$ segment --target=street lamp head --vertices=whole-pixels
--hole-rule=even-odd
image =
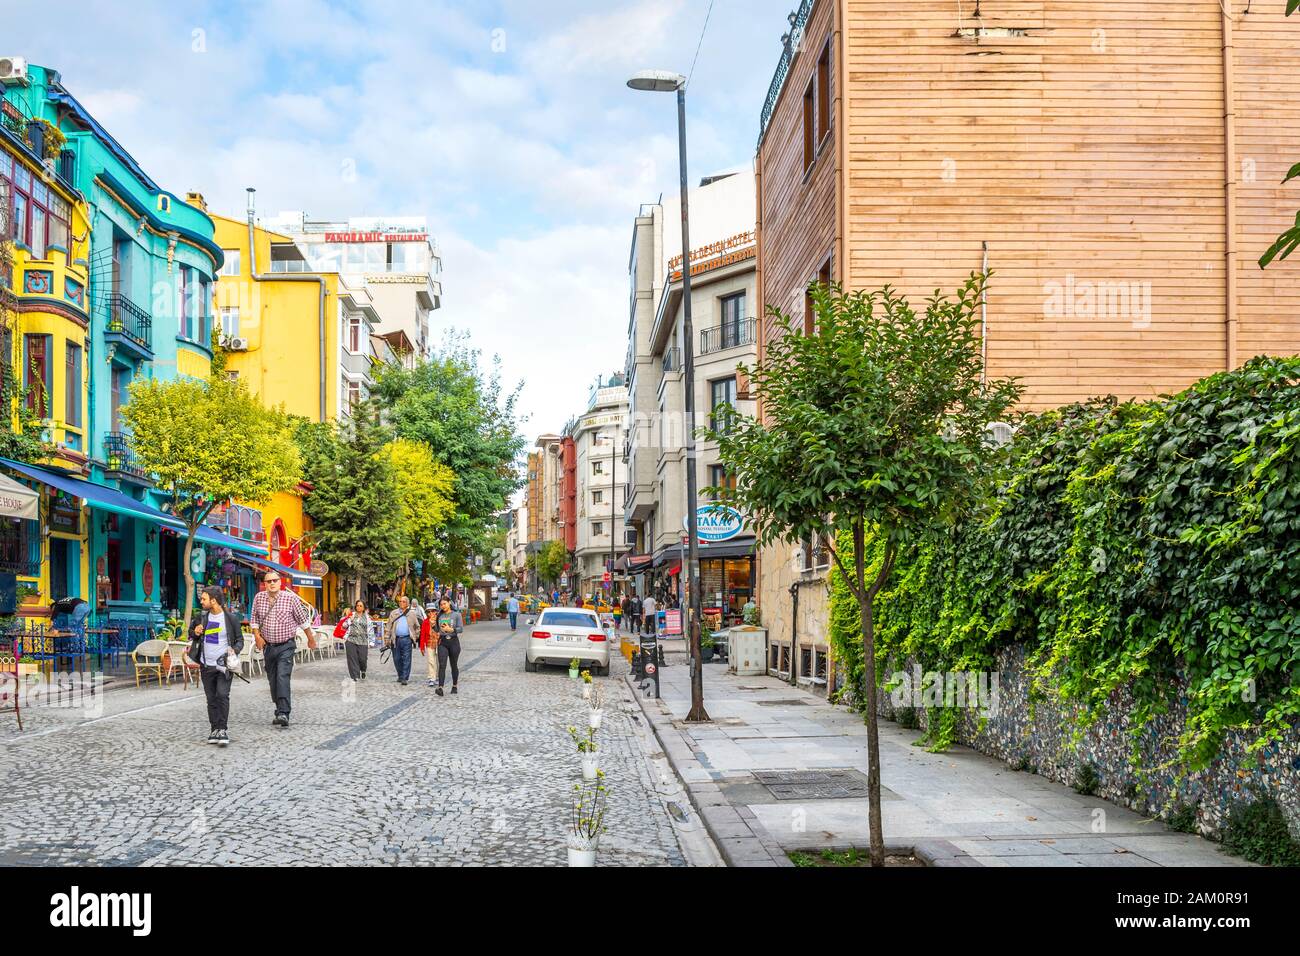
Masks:
[[[674,92],[683,87],[686,81],[686,77],[670,71],[648,70],[639,72],[627,81],[627,86],[632,89],[640,91],[663,92]]]

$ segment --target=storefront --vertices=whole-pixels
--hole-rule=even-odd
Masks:
[[[743,606],[756,594],[754,547],[754,537],[744,537],[718,543],[701,542],[698,547],[700,567],[701,609],[706,618],[715,617],[724,627],[741,623]],[[685,544],[664,549],[656,556],[655,567],[650,584],[650,592],[676,597],[684,606],[689,602],[681,570],[686,549]]]

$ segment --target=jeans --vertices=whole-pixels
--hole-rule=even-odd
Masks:
[[[230,672],[222,673],[218,668],[201,664],[201,678],[207,701],[207,709],[211,730],[228,730],[229,701],[233,676]]]
[[[509,612],[510,629],[515,632],[517,625],[517,620],[518,612]]]
[[[439,643],[437,648],[438,668],[438,686],[444,686],[446,668],[449,658],[451,666],[453,686],[457,685],[459,676],[458,659],[461,651],[460,640],[459,636],[444,637]]]
[[[296,649],[295,642],[291,640],[280,643],[267,643],[263,651],[264,661],[264,668],[268,678],[271,696],[275,705],[275,714],[288,717],[290,713],[290,683]]]
[[[412,649],[413,645],[409,637],[395,636],[392,651],[392,659],[399,681],[409,681],[412,661]]]
[[[353,680],[357,680],[365,675],[368,655],[368,647],[348,640],[345,645],[346,660],[349,677]]]

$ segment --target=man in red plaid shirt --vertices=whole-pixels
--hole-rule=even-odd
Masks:
[[[289,726],[290,703],[290,682],[296,649],[295,634],[298,628],[308,625],[314,619],[314,609],[293,592],[282,590],[279,572],[269,569],[262,578],[267,588],[255,595],[252,607],[251,624],[257,647],[262,651],[271,694],[276,709],[273,725],[285,728]]]

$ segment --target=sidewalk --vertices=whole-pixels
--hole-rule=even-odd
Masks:
[[[634,693],[729,865],[789,865],[786,850],[869,846],[865,725],[858,714],[768,676],[738,677],[726,673],[726,664],[704,664],[704,698],[711,724],[684,724],[690,704],[689,668],[683,660],[661,669],[661,701]],[[918,855],[938,866],[1248,866],[1200,837],[1168,830],[1163,824],[1096,797],[1089,797],[1030,773],[1013,771],[1001,762],[961,746],[935,755],[911,744],[920,734],[883,719],[880,724],[883,824],[886,847],[914,847]]]

